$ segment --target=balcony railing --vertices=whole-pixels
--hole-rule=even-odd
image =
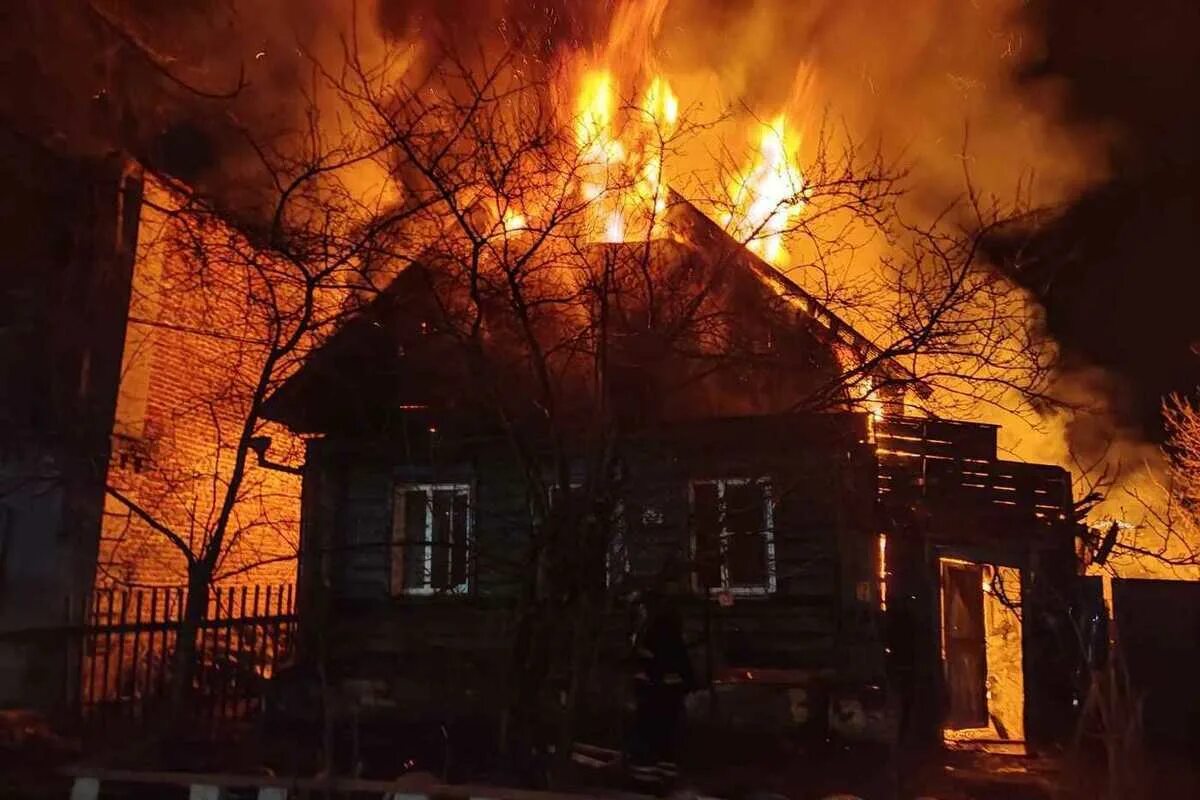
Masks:
[[[982,424],[896,417],[879,420],[874,427],[879,463],[879,490],[882,498],[919,495],[933,502],[974,506],[994,506],[996,511],[1034,518],[1049,523],[1067,520],[1073,507],[1069,472],[1057,466],[1003,460],[996,457],[996,426]]]

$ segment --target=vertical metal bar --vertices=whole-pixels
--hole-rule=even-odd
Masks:
[[[243,585],[241,589],[239,615],[240,621],[238,635],[239,666],[248,668],[252,673],[254,668],[252,655],[255,641],[252,636],[247,643],[246,630],[247,606],[249,591],[249,585]],[[248,712],[250,682],[247,680],[235,698],[234,711],[235,718],[243,718]],[[246,658],[242,659],[243,654]]]
[[[267,632],[265,623],[261,622],[260,597],[261,586],[256,584],[254,588],[252,604],[253,628],[255,635],[251,652],[252,668],[259,674],[265,674],[264,666],[267,643]]]
[[[235,587],[230,586],[226,594],[226,601],[224,635],[224,660],[223,664],[225,668],[222,672],[219,687],[218,717],[224,718],[228,710],[228,705],[231,691],[234,687],[231,682],[236,683],[237,677],[236,668],[232,668],[235,662],[232,653],[232,637],[233,631]]]
[[[162,637],[159,659],[158,687],[157,693],[160,698],[165,697],[167,683],[171,660],[172,645],[171,628],[173,617],[173,608],[172,597],[173,593],[170,588],[164,588],[163,595],[163,607],[161,615],[162,627],[161,637]]]
[[[274,586],[268,586],[266,605],[264,609],[264,639],[268,642],[268,647],[264,648],[261,668],[269,671],[273,674],[277,659],[276,655],[280,646],[276,616],[279,603],[279,588]]]
[[[224,671],[220,653],[220,626],[224,616],[224,608],[221,589],[213,586],[210,596],[211,612],[208,617],[205,628],[210,654],[207,660],[208,674],[205,684],[209,689],[207,710],[211,726],[215,725]]]
[[[241,648],[241,636],[238,620],[242,617],[237,612],[234,600],[239,594],[238,587],[229,587],[229,621],[226,631],[226,647],[227,659],[234,666],[231,675],[232,681],[226,690],[226,696],[223,706],[223,713],[228,716],[236,716],[237,696],[246,682],[242,679],[240,654]]]
[[[287,584],[287,593],[286,614],[294,619],[287,620],[284,624],[286,631],[286,646],[283,651],[285,655],[290,655],[294,640],[295,626],[294,616],[295,616],[295,584]]]
[[[222,599],[222,590],[218,587],[214,587],[213,592],[216,608],[216,617],[212,629],[212,675],[213,687],[210,708],[210,717],[215,724],[220,714],[220,708],[224,693],[224,688],[228,677],[227,660],[221,651],[221,643],[222,623],[227,619],[229,610]]]
[[[112,653],[112,630],[113,600],[116,590],[110,587],[107,591],[106,606],[106,614],[104,624],[104,634],[105,640],[104,657],[101,680],[101,690],[102,716],[107,714],[106,704],[109,699],[109,682],[110,664]]]
[[[269,585],[266,588],[264,601],[263,616],[268,618],[271,614],[271,610],[273,587]]]
[[[282,640],[282,628],[284,612],[284,592],[285,586],[281,584],[278,590],[276,614],[275,631],[276,646],[272,652],[272,662],[271,667],[273,675],[281,660]]]
[[[96,622],[98,611],[98,591],[94,590],[87,599],[87,613],[86,618],[88,623],[85,629],[83,640],[83,649],[88,675],[86,682],[86,688],[81,703],[81,711],[86,707],[90,707],[94,702],[97,665],[96,660]]]
[[[149,632],[146,657],[146,669],[141,691],[143,701],[143,715],[145,702],[153,702],[152,691],[154,684],[154,670],[156,662],[160,661],[155,645],[158,634],[157,630],[158,614],[158,587],[152,587],[150,595]]]
[[[222,607],[220,589],[214,589],[208,596],[208,611],[202,630],[201,662],[204,666],[204,678],[201,685],[207,690],[213,686],[214,679],[219,680],[219,668],[217,648],[219,637],[216,626],[220,624]],[[217,697],[215,691],[209,691],[202,696],[207,705],[206,709],[211,730],[214,723]]]
[[[141,638],[143,627],[143,612],[144,590],[139,589],[136,594],[135,615],[135,623],[131,669],[131,690],[130,705],[131,716],[140,716],[140,699],[142,694],[139,690],[139,666],[141,647]]]
[[[182,607],[182,588],[176,586],[173,604],[170,589],[164,589],[163,644],[159,677],[159,691],[160,697],[165,697],[168,685],[168,675],[173,665],[175,647],[178,640],[178,630],[177,623]]]
[[[214,726],[219,716],[220,707],[223,696],[225,683],[227,679],[227,663],[223,658],[221,651],[221,640],[222,624],[228,615],[228,609],[222,599],[222,590],[218,587],[214,587],[212,593],[214,599],[215,611],[211,631],[212,644],[211,673],[211,681],[212,691],[209,711]]]
[[[224,718],[228,710],[228,703],[237,678],[235,668],[231,670],[233,666],[232,643],[232,627],[234,623],[235,613],[234,599],[236,587],[228,587],[226,594],[226,600],[224,634],[224,656],[222,676],[219,687],[219,695],[218,716]]]
[[[128,635],[126,632],[130,590],[126,589],[121,594],[121,603],[117,633],[117,652],[115,676],[114,699],[116,703],[116,712],[118,716],[123,716],[126,710],[122,695],[125,673],[125,664],[124,660],[126,639]]]
[[[213,720],[221,719],[230,674],[229,668],[229,643],[228,639],[229,621],[232,610],[232,588],[225,593],[225,602],[220,601],[222,593],[220,588],[215,588],[214,593],[218,599],[219,613],[224,624],[214,626],[213,637],[215,680],[213,703]],[[221,641],[223,631],[225,635],[225,645],[223,653]]]

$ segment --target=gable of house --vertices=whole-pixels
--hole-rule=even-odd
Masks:
[[[614,412],[628,426],[710,417],[846,409],[845,373],[861,366],[894,386],[927,394],[927,389],[805,291],[737,243],[690,204],[675,195],[664,222],[671,235],[645,242],[589,245],[582,257],[608,277],[604,297],[605,368]],[[494,410],[479,402],[480,372],[473,376],[465,360],[468,319],[473,312],[460,266],[443,269],[432,259],[408,266],[372,301],[338,330],[268,402],[268,415],[301,432],[382,431],[395,422],[399,410],[434,409],[462,419],[484,420]],[[589,312],[598,295],[557,303],[562,321],[547,313],[532,324],[556,381],[558,413],[566,419],[575,413],[585,420],[595,411],[594,354],[571,343],[570,316]],[[475,365],[504,389],[509,410],[536,406],[537,397],[520,392],[536,383],[509,298],[502,292],[480,300],[482,362]]]

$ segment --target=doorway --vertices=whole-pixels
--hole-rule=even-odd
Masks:
[[[1019,569],[953,558],[940,558],[939,562],[941,647],[944,694],[943,739],[948,742],[1024,742],[1024,688]]]

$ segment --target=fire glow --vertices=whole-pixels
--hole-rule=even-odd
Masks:
[[[795,160],[798,143],[788,133],[786,117],[781,114],[761,128],[757,153],[751,165],[733,178],[728,193],[732,205],[724,218],[725,226],[752,251],[774,266],[787,261],[783,238],[789,226],[803,209],[804,182]]]
[[[664,76],[656,76],[651,80],[640,103],[629,109],[618,108],[618,91],[612,72],[606,69],[595,69],[583,74],[576,97],[575,141],[579,151],[580,181],[579,194],[588,205],[588,215],[597,239],[608,242],[642,240],[660,235],[661,217],[666,208],[665,191],[662,181],[664,147],[678,125],[679,102]]]
[[[594,240],[609,242],[640,241],[663,236],[662,217],[666,209],[665,155],[680,124],[680,102],[665,75],[657,74],[649,79],[639,101],[621,104],[618,84],[611,69],[598,68],[585,71],[575,91],[574,137],[579,154],[579,197],[588,204],[588,216]],[[804,182],[796,158],[799,141],[791,132],[785,115],[781,114],[753,133],[756,146],[728,184],[722,221],[727,231],[746,244],[747,248],[774,266],[786,263],[785,234],[803,209]]]

